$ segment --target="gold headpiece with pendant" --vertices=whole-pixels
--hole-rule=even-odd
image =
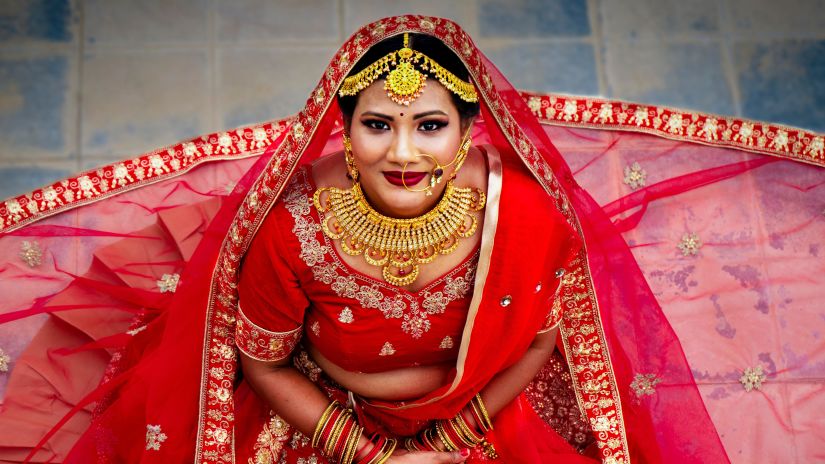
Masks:
[[[422,53],[411,49],[409,45],[409,34],[405,32],[403,48],[389,53],[365,68],[356,74],[345,79],[339,91],[339,96],[354,96],[367,87],[386,73],[386,81],[384,87],[389,98],[398,104],[407,106],[419,96],[426,85],[427,74],[436,79],[446,88],[463,100],[472,103],[478,102],[478,95],[474,87],[471,83],[461,79]]]

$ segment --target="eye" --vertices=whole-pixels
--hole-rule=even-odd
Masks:
[[[447,121],[433,120],[422,122],[419,126],[419,130],[426,132],[436,131],[448,125]]]
[[[377,119],[368,119],[362,121],[362,124],[371,129],[377,130],[381,130],[381,131],[389,129],[389,125],[384,121]]]

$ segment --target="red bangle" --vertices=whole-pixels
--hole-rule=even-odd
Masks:
[[[370,437],[370,443],[374,440],[373,446],[366,455],[358,460],[358,464],[368,464],[372,462],[383,450],[386,438],[376,433]]]
[[[349,418],[347,418],[344,424],[336,442],[333,447],[333,451],[332,456],[340,457],[342,456],[348,439],[352,430],[355,425],[355,422]]]
[[[329,439],[335,424],[337,421],[338,417],[342,414],[343,410],[339,408],[335,408],[330,415],[321,433],[321,438],[319,442],[324,448],[323,444],[327,443]]]

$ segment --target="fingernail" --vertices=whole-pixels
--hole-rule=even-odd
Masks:
[[[465,448],[460,450],[460,456],[464,458],[469,457],[470,453],[470,450]]]

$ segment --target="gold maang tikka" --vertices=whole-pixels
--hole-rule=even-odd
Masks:
[[[455,94],[464,101],[473,103],[478,102],[478,94],[471,83],[463,80],[422,53],[411,49],[409,45],[409,33],[404,33],[403,47],[384,56],[354,75],[345,78],[339,91],[339,96],[354,96],[380,78],[386,73],[385,89],[389,98],[398,104],[407,106],[419,96],[426,85],[426,77],[425,73],[436,79],[446,88]]]

